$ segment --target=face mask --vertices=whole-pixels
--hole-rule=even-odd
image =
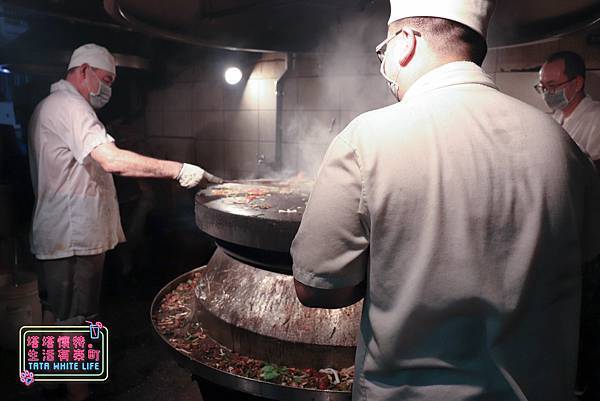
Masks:
[[[387,75],[384,69],[387,53],[383,55],[383,60],[381,61],[380,70],[381,75],[384,77],[392,94],[397,101],[401,101],[401,99],[398,94],[399,87],[397,83],[391,78]]]
[[[97,80],[99,84],[97,93],[90,91],[89,94],[89,101],[92,107],[96,109],[100,109],[108,103],[111,97],[112,91],[111,87],[98,78],[95,72],[90,68]]]
[[[549,92],[545,92],[543,95],[544,100],[548,107],[553,110],[563,110],[570,103],[565,93],[565,88],[561,88],[563,89],[558,90],[553,93]]]
[[[399,89],[397,83],[388,81],[387,83],[390,91],[394,97],[399,103],[401,100],[398,95],[398,91]]]

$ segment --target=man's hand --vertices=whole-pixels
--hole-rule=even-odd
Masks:
[[[179,174],[176,179],[182,187],[187,188],[192,188],[200,184],[203,179],[210,183],[219,184],[223,182],[222,179],[207,172],[201,168],[195,165],[184,163]]]

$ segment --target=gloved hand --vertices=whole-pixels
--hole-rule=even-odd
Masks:
[[[207,172],[201,168],[195,165],[191,164],[184,163],[176,179],[182,187],[187,188],[191,188],[197,186],[203,179],[210,183],[219,184],[223,182],[222,179]]]

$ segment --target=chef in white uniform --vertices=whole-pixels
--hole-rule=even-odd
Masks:
[[[194,165],[150,158],[118,148],[93,110],[103,107],[110,99],[112,84],[116,77],[116,64],[114,58],[106,48],[93,44],[87,44],[75,49],[70,60],[66,77],[52,85],[48,96],[38,104],[31,118],[29,137],[29,156],[35,201],[31,235],[31,249],[38,262],[40,278],[40,292],[44,309],[44,323],[79,324],[95,318],[98,308],[105,252],[112,249],[125,239],[120,221],[119,211],[112,174],[128,176],[177,179],[183,187],[190,188],[197,185],[203,180],[217,183],[223,181]],[[86,386],[73,384],[68,386],[70,400],[85,399],[89,394]]]
[[[578,145],[594,162],[596,168],[600,170],[600,102],[594,100],[585,93],[585,79],[586,69],[584,61],[578,54],[568,51],[562,51],[550,55],[539,70],[539,81],[534,88],[542,95],[547,106],[554,111],[553,118],[562,126]]]
[[[104,253],[125,240],[121,224],[112,173],[130,176],[178,179],[183,187],[197,186],[203,179],[214,182],[222,181],[198,167],[177,162],[155,159],[117,148],[93,110],[105,105],[110,99],[112,83],[116,77],[115,58],[104,48],[90,43],[76,49],[71,57],[66,78],[53,84],[50,95],[40,102],[31,117],[29,150],[33,187],[36,198],[31,235],[32,252],[40,262],[42,273],[56,273],[62,271],[66,277],[56,274],[42,274],[42,282],[68,288],[44,288],[48,296],[46,304],[56,320],[67,322],[82,321],[96,313]],[[75,294],[71,293],[74,286],[79,289]],[[89,267],[79,268],[79,264]]]
[[[465,400],[524,401],[565,401],[572,396],[577,356],[581,264],[600,253],[600,187],[588,159],[550,117],[535,108],[500,92],[480,67],[486,52],[486,30],[493,6],[491,0],[423,0],[416,2],[392,0],[387,40],[377,47],[382,74],[400,103],[358,116],[334,139],[325,157],[292,248],[294,278],[298,297],[305,306],[339,308],[365,297],[355,364],[353,400],[388,400],[453,401]]]

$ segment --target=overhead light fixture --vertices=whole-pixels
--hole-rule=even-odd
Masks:
[[[224,75],[225,79],[226,82],[231,85],[235,85],[235,84],[239,83],[242,78],[242,72],[239,68],[235,67],[230,67],[228,68],[227,68]]]
[[[0,73],[5,74],[11,74],[11,70],[4,65],[0,65]]]

